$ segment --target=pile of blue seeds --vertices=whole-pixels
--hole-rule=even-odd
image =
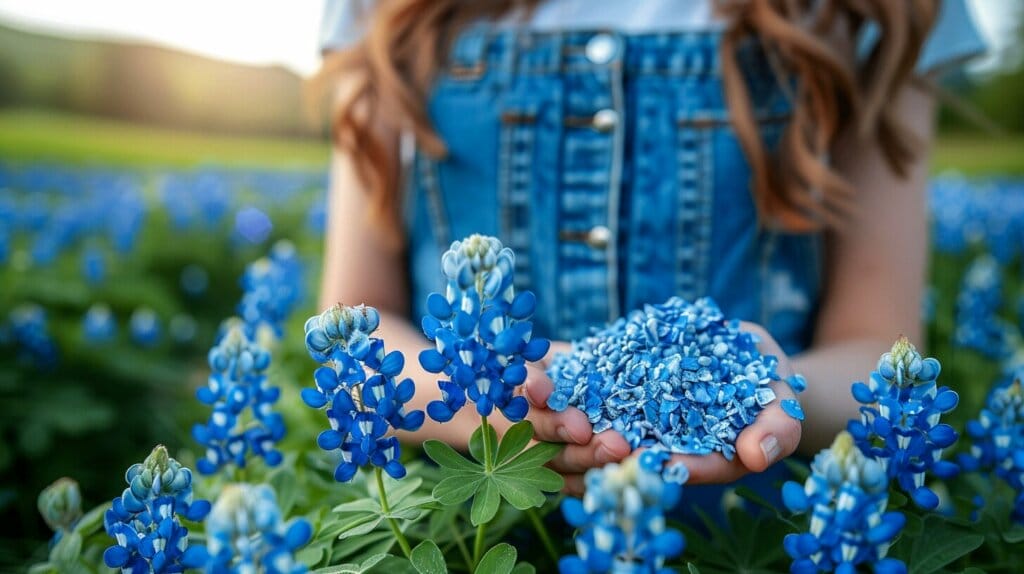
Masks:
[[[574,342],[571,353],[556,356],[548,372],[555,385],[547,405],[558,412],[572,405],[586,413],[596,433],[612,428],[622,434],[633,448],[650,447],[686,454],[708,454],[720,451],[729,461],[734,457],[736,436],[777,396],[768,385],[779,378],[776,372],[777,358],[759,353],[756,336],[739,330],[739,321],[726,319],[712,298],[700,298],[692,304],[676,296],[663,304],[646,306],[579,341]]]

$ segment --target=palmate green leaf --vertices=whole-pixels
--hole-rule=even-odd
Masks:
[[[423,442],[423,449],[430,458],[442,468],[449,470],[467,474],[482,474],[484,470],[482,465],[473,462],[467,459],[453,448],[449,445],[441,441],[434,439]]]
[[[499,468],[504,471],[509,472],[520,472],[527,469],[540,467],[555,457],[563,448],[562,444],[541,442],[531,447]]]
[[[959,558],[968,554],[982,545],[984,541],[984,536],[969,531],[949,524],[940,518],[933,516],[928,516],[924,521],[923,531],[926,535],[918,536],[914,541],[909,561],[908,559],[909,574],[930,574],[938,571]]]
[[[352,514],[371,512],[380,513],[381,507],[378,501],[372,498],[364,498],[341,504],[333,508],[334,513],[345,514],[354,513]]]
[[[444,505],[448,505],[459,504],[467,500],[477,493],[485,479],[483,473],[475,475],[460,475],[450,476],[441,480],[433,489],[433,495],[436,500]]]
[[[486,427],[486,436],[484,433],[484,425],[478,427],[471,436],[469,443],[469,452],[480,464],[484,464],[485,455],[484,442],[485,437],[488,443],[487,447],[491,455],[492,467],[494,464],[498,443],[497,435],[494,427],[489,424]]]
[[[337,565],[329,566],[315,570],[312,574],[363,574],[368,572],[375,566],[390,556],[385,553],[379,553],[368,557],[360,563],[348,563]]]
[[[514,568],[517,555],[516,549],[508,543],[500,543],[489,550],[482,558],[474,571],[477,574],[510,574]]]
[[[380,523],[384,520],[384,516],[380,514],[371,514],[363,517],[359,520],[348,523],[342,529],[338,535],[339,540],[351,537],[364,535],[376,529]]]
[[[477,526],[491,521],[499,508],[501,497],[494,478],[489,478],[484,480],[480,488],[474,497],[470,515],[472,525]]]
[[[1002,539],[1009,544],[1015,544],[1024,541],[1024,526],[1016,525],[1010,529],[1002,533]]]
[[[498,467],[522,452],[527,446],[534,435],[534,431],[532,423],[524,420],[512,425],[502,438],[498,448],[495,462]]]
[[[519,562],[512,570],[512,574],[536,574],[536,570],[534,566],[527,562]]]
[[[413,566],[419,574],[445,574],[448,572],[444,557],[441,551],[433,541],[429,540],[425,540],[412,550],[411,557],[411,561]]]
[[[62,569],[66,568],[77,561],[81,552],[83,540],[82,536],[76,532],[73,532],[61,538],[51,553],[51,561],[57,563]]]
[[[415,476],[410,476],[402,480],[396,480],[388,478],[385,479],[385,486],[390,508],[394,508],[400,506],[404,500],[414,493],[423,484],[423,479]]]
[[[294,472],[290,469],[282,468],[274,473],[270,478],[270,482],[277,496],[280,510],[283,516],[288,516],[297,498],[297,481]]]

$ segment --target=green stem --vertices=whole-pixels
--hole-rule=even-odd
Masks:
[[[381,468],[375,467],[375,473],[382,510],[385,515],[390,527],[398,542],[406,558],[411,558],[411,547],[404,534],[399,527],[398,522],[390,514],[390,507],[388,503],[383,481],[383,474]]]
[[[557,564],[559,560],[559,556],[558,551],[553,542],[546,527],[537,512],[535,508],[530,508],[525,511],[553,563]]]
[[[460,551],[465,562],[467,569],[471,571],[474,563],[472,557],[461,533],[455,525],[453,521],[449,526],[456,544]]]
[[[489,423],[486,416],[481,416],[481,434],[483,442],[484,454],[484,463],[485,473],[488,478],[493,470],[492,458],[489,437]],[[482,556],[487,523],[481,523],[477,528],[474,544],[474,558],[473,562],[474,568],[478,565]]]

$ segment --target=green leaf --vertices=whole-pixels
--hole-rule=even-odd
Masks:
[[[333,508],[333,511],[340,514],[359,513],[379,513],[381,509],[379,502],[372,498],[364,498],[341,504]]]
[[[472,525],[477,526],[491,521],[496,513],[500,504],[501,497],[499,495],[499,491],[494,479],[486,479],[474,497],[470,515]]]
[[[103,523],[103,518],[106,511],[110,508],[110,504],[106,503],[91,510],[82,516],[74,526],[73,531],[85,536],[87,536],[99,530]]]
[[[343,539],[355,536],[360,536],[373,531],[380,523],[385,518],[379,514],[368,514],[362,516],[358,519],[345,524],[342,528],[338,535],[338,539]]]
[[[469,475],[451,476],[443,479],[434,487],[433,492],[434,498],[443,505],[447,505],[460,504],[474,495],[479,489],[485,478],[482,474],[480,475]]]
[[[482,474],[483,470],[482,466],[467,459],[449,445],[441,441],[431,439],[423,443],[424,452],[436,463],[443,468],[469,474]]]
[[[521,470],[514,474],[503,469],[500,474],[504,476],[516,476],[523,482],[533,487],[546,492],[556,492],[560,490],[564,487],[564,480],[562,476],[549,468],[541,466],[530,469]]]
[[[1010,544],[1015,544],[1024,541],[1024,526],[1016,525],[1015,526],[1001,534],[1004,541]]]
[[[534,435],[534,430],[531,422],[525,420],[517,423],[510,427],[501,440],[498,449],[495,463],[499,466],[509,460],[523,451],[532,439]]]
[[[692,563],[688,563],[687,566],[688,570],[690,574],[700,574],[700,571],[698,567]]]
[[[328,551],[327,545],[321,544],[312,544],[296,552],[296,559],[301,562],[310,566],[315,566],[323,561]]]
[[[297,481],[294,473],[290,470],[283,469],[275,473],[271,478],[270,482],[277,495],[279,506],[282,516],[288,516],[294,504],[297,497]]]
[[[498,474],[493,477],[492,482],[496,484],[498,493],[515,508],[522,510],[543,505],[546,499],[544,493],[540,490],[520,480],[516,477],[503,474]]]
[[[521,562],[516,564],[512,571],[512,574],[536,574],[536,570],[533,565],[527,562]]]
[[[966,555],[981,546],[984,541],[984,536],[972,533],[964,529],[951,526],[943,520],[934,516],[930,516],[924,521],[923,532],[927,534],[917,537],[914,542],[911,558],[908,562],[910,574],[930,574],[937,571],[961,557]]]
[[[500,543],[489,550],[482,558],[474,571],[477,574],[510,574],[515,564],[517,553],[514,547],[506,543]]]
[[[447,569],[444,557],[437,545],[432,540],[425,540],[418,545],[411,553],[411,561],[416,570],[420,574],[443,574],[447,573]]]
[[[394,508],[399,505],[422,485],[423,479],[419,477],[408,477],[402,480],[385,479],[385,485],[390,507]]]
[[[893,489],[890,492],[887,508],[889,510],[899,509],[905,506],[909,501],[907,497],[903,493]]]
[[[77,561],[81,552],[83,540],[81,535],[76,532],[71,532],[61,538],[59,542],[54,548],[51,554],[51,560],[61,565],[67,565]]]
[[[471,436],[469,444],[469,449],[470,453],[479,463],[484,464],[484,454],[485,450],[484,445],[484,426],[480,425]],[[495,458],[498,443],[496,433],[492,425],[488,424],[486,427],[487,431],[486,437],[488,443],[487,447],[490,451],[492,459],[492,465]]]
[[[360,572],[366,572],[379,563],[390,556],[386,553],[379,553],[370,556],[361,562],[359,566],[360,568]]]
[[[531,468],[540,467],[556,456],[562,449],[564,445],[556,443],[552,443],[540,442],[531,447],[501,467],[501,469],[510,472],[516,472]]]

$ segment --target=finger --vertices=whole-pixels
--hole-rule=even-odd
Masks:
[[[549,463],[549,467],[561,473],[582,473],[594,467],[599,467],[611,462],[618,462],[630,454],[630,447],[623,437],[619,433],[612,431],[606,431],[594,436],[592,440],[586,445],[570,445],[565,448]]]
[[[571,343],[563,341],[552,341],[548,353],[539,362],[544,369],[547,369],[556,355],[565,354],[571,352]]]
[[[665,466],[681,463],[685,465],[690,473],[686,484],[712,484],[733,482],[748,473],[738,456],[729,461],[719,452],[707,455],[674,455]]]
[[[562,492],[571,496],[578,497],[582,497],[585,490],[585,484],[583,474],[568,474],[563,476],[565,483]]]
[[[553,382],[541,369],[533,365],[527,365],[527,380],[523,383],[524,395],[533,407],[547,408],[547,402],[554,388]]]
[[[534,426],[534,437],[538,440],[549,442],[557,442],[581,445],[585,445],[592,441],[593,433],[592,427],[586,415],[576,407],[570,407],[560,413],[544,408],[533,407],[527,417]]]
[[[795,451],[801,438],[802,426],[800,422],[786,413],[781,406],[781,401],[794,398],[794,394],[787,383],[779,381],[771,385],[777,396],[756,418],[754,422],[740,433],[736,443],[738,457],[746,468],[754,472],[759,472]]]

